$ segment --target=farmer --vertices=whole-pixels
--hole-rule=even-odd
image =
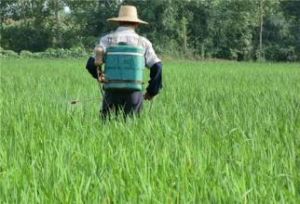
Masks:
[[[120,8],[118,17],[106,19],[107,21],[117,23],[119,27],[113,32],[102,37],[99,44],[95,49],[95,57],[89,57],[86,67],[90,74],[99,81],[103,83],[103,87],[105,91],[102,106],[101,115],[104,119],[114,111],[118,112],[120,111],[127,115],[139,114],[142,108],[143,100],[152,100],[159,92],[162,86],[162,66],[161,61],[157,56],[150,41],[145,38],[138,35],[135,30],[139,25],[148,23],[139,19],[137,13],[136,7],[127,5]],[[150,69],[150,78],[144,94],[142,89],[143,73],[142,71],[145,66]],[[102,71],[101,66],[104,61],[105,65],[104,74]]]

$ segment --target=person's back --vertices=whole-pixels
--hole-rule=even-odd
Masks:
[[[119,43],[124,43],[135,46],[142,47],[144,48],[144,52],[146,67],[150,68],[156,63],[160,62],[161,60],[157,57],[150,41],[144,37],[140,36],[136,33],[134,28],[134,24],[132,25],[129,23],[120,23],[120,25],[115,32],[106,35],[100,39],[100,46],[104,49],[104,53],[109,46],[117,45]]]
[[[108,55],[123,55],[121,54],[130,55],[142,55],[144,58],[143,62],[150,70],[150,80],[145,94],[145,96],[141,90],[134,90],[125,88],[119,89],[112,89],[110,83],[117,83],[116,80],[104,80],[105,95],[102,106],[102,116],[106,117],[113,109],[117,112],[121,109],[126,115],[130,114],[139,113],[142,107],[143,99],[150,100],[156,95],[158,94],[159,90],[162,86],[162,66],[159,58],[157,57],[150,41],[143,37],[142,37],[135,32],[135,28],[141,23],[147,23],[138,19],[137,16],[135,7],[131,6],[122,6],[119,13],[119,17],[108,19],[110,21],[118,22],[120,26],[113,32],[102,37],[98,46],[102,49],[108,60],[104,67],[108,68],[112,65],[107,63],[113,63],[115,67],[116,65],[114,61],[119,61],[119,58],[116,60],[112,58],[108,58]],[[112,53],[107,51],[120,45],[126,45],[131,46],[131,49],[136,47],[137,49],[141,50],[141,53],[126,53],[116,52]],[[98,74],[95,71],[96,66],[101,66],[102,59],[98,65],[94,58],[90,58],[86,67],[88,70],[95,78],[99,78]],[[119,64],[119,68],[124,68],[125,65]],[[122,80],[118,80],[118,82],[122,82]]]

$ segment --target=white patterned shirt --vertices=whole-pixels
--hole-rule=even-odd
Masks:
[[[104,53],[109,46],[115,45],[121,42],[127,43],[127,44],[135,46],[139,46],[144,48],[144,54],[146,66],[149,68],[156,63],[161,61],[157,56],[152,46],[152,44],[149,40],[144,37],[140,36],[135,32],[134,28],[129,27],[119,26],[115,32],[108,34],[101,38],[100,41],[99,45],[104,49]]]

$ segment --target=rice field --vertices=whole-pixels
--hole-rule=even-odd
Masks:
[[[1,125],[0,148],[0,203],[300,203],[300,64],[216,62],[170,61],[164,62],[164,88],[159,96],[154,99],[153,103],[145,102],[142,117],[125,121],[120,119],[104,122],[99,119],[99,110],[102,98],[96,81],[92,79],[85,69],[85,59],[22,59],[7,58],[1,59]],[[72,99],[78,99],[82,102],[75,105],[69,104]]]

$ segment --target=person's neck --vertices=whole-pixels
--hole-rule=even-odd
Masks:
[[[135,30],[136,28],[136,26],[127,24],[120,24],[119,27],[123,27],[128,28]]]

